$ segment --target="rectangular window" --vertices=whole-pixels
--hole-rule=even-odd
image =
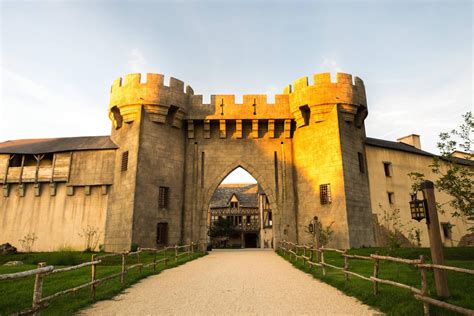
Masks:
[[[451,225],[448,221],[447,223],[445,222],[446,223],[441,223],[442,228],[444,237],[446,239],[451,239]]]
[[[165,187],[161,186],[159,188],[159,208],[161,209],[168,208],[169,196],[169,187]]]
[[[320,201],[321,205],[330,204],[332,201],[331,197],[330,184],[321,184],[320,187]]]
[[[233,208],[238,208],[238,202],[230,202],[230,207]]]
[[[361,173],[365,173],[365,164],[363,154],[360,152],[358,152],[358,157],[359,169]]]
[[[157,236],[156,243],[159,245],[167,245],[168,243],[168,224],[166,223],[158,223],[157,226]]]
[[[129,153],[130,152],[126,151],[122,153],[121,170],[123,172],[128,170],[128,159]]]
[[[391,177],[392,175],[392,164],[389,162],[383,162],[384,168],[384,172],[386,177]]]
[[[392,192],[387,192],[387,194],[388,200],[390,204],[394,204],[394,193]]]

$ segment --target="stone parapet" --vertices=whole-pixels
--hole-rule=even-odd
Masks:
[[[163,124],[170,115],[173,127],[181,128],[183,120],[278,120],[295,119],[298,127],[305,126],[305,106],[310,111],[312,119],[317,122],[323,121],[335,104],[339,104],[345,121],[354,122],[360,126],[367,115],[367,107],[364,83],[361,79],[348,74],[336,73],[336,82],[331,82],[330,73],[322,73],[313,75],[314,82],[310,85],[306,76],[294,81],[293,85],[287,86],[282,94],[274,95],[274,103],[269,103],[267,95],[261,94],[255,94],[243,95],[243,103],[237,103],[235,95],[211,95],[211,100],[209,104],[203,103],[203,96],[194,94],[193,89],[177,79],[170,77],[168,86],[164,84],[164,76],[160,74],[147,74],[146,81],[142,83],[141,74],[129,74],[122,78],[115,80],[112,86],[109,108],[109,116],[117,129],[124,122],[131,122],[135,120],[142,105],[152,121]]]
[[[303,77],[296,80],[284,89],[284,93],[289,95],[289,100],[290,110],[296,120],[298,128],[306,124],[305,119],[304,107],[308,107],[311,113],[311,119],[317,122],[324,121],[335,104],[339,103],[344,120],[350,122],[354,121],[360,126],[367,115],[367,103],[364,83],[359,77],[353,77],[349,74],[341,73],[336,73],[336,82],[332,82],[330,73],[322,73],[313,75],[313,85],[308,84],[308,77]]]

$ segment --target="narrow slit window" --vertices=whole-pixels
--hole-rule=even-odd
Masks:
[[[323,205],[330,204],[332,201],[331,195],[330,184],[321,184],[320,187],[320,201],[321,205]]]
[[[392,175],[392,164],[389,162],[383,162],[385,176],[387,177],[391,177]]]
[[[309,125],[311,112],[310,111],[310,107],[309,109],[308,105],[303,105],[305,106],[301,106],[300,109],[301,113],[304,123],[305,126]]]
[[[360,152],[358,152],[358,157],[359,169],[361,173],[365,173],[365,163],[363,154]]]
[[[126,151],[122,153],[121,170],[123,172],[128,170],[128,161],[129,153],[130,152]]]
[[[159,189],[159,208],[162,209],[168,208],[169,196],[169,187],[160,186]]]
[[[448,222],[444,222],[446,223],[441,223],[442,228],[443,232],[443,235],[445,239],[451,239],[452,232],[451,228],[451,224]]]
[[[395,203],[394,198],[394,193],[392,192],[387,192],[387,196],[388,198],[389,204],[393,204]]]

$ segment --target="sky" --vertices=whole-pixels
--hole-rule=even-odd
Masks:
[[[421,136],[422,149],[436,153],[438,134],[459,126],[462,114],[473,109],[473,6],[471,1],[173,1],[18,1],[0,0],[0,71],[0,142],[13,139],[97,135],[110,135],[111,125],[107,113],[110,86],[114,79],[129,73],[160,73],[183,80],[208,101],[211,94],[269,94],[269,101],[294,79],[322,72],[346,72],[364,79],[367,94],[369,114],[365,122],[367,136],[391,140],[414,133]]]

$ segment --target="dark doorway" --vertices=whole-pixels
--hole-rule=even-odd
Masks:
[[[257,248],[257,234],[255,233],[248,233],[244,235],[245,241],[244,247],[247,248]]]
[[[168,243],[168,225],[166,222],[162,222],[157,224],[157,232],[156,241],[157,245],[164,246],[166,246]]]

